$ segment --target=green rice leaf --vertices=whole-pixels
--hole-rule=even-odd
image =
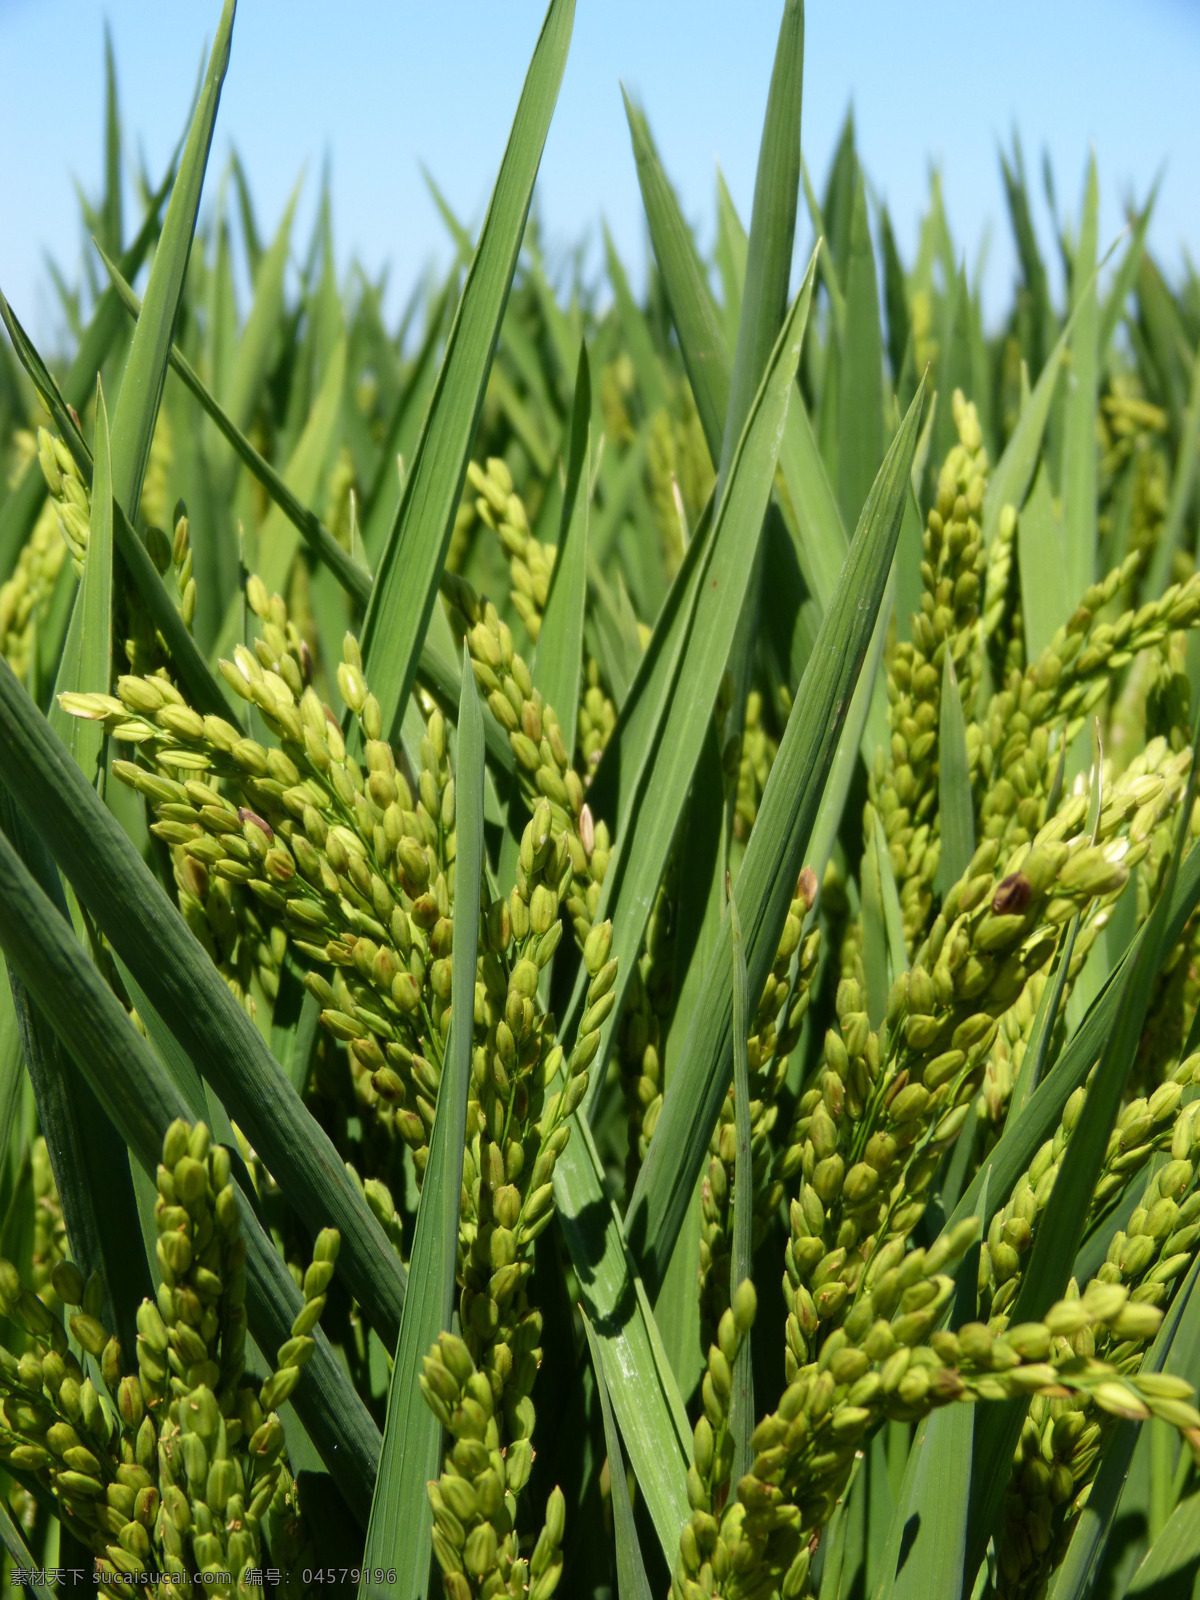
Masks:
[[[284,305],[284,277],[288,263],[291,228],[299,193],[298,184],[288,201],[274,239],[254,271],[254,297],[246,321],[239,331],[227,387],[226,408],[235,426],[242,431],[249,426],[265,380],[279,331]]]
[[[1018,519],[1017,532],[1017,550],[1027,659],[1034,663],[1050,644],[1055,632],[1068,618],[1084,586],[1073,588],[1068,572],[1063,532],[1054,508],[1048,474],[1044,462],[1038,470],[1028,497]]]
[[[160,1159],[163,1136],[172,1119],[194,1115],[74,936],[67,921],[46,896],[4,835],[0,832],[0,943],[7,961],[70,1054],[123,1140],[152,1182]],[[365,1508],[375,1476],[379,1449],[379,1434],[322,1332],[314,1332],[316,1348],[292,1400],[352,1508]],[[291,1326],[304,1301],[245,1193],[237,1194],[242,1233],[247,1245],[247,1303],[251,1330],[261,1349],[273,1351],[290,1336]]]
[[[1006,195],[1025,286],[1029,296],[1031,328],[1029,338],[1032,351],[1032,369],[1036,375],[1049,360],[1048,353],[1056,322],[1050,298],[1047,276],[1033,224],[1020,145],[1014,141],[1013,161],[1002,155],[1001,162]]]
[[[1027,403],[1023,405],[1017,425],[991,475],[984,497],[982,530],[985,548],[990,549],[1004,505],[1011,504],[1020,512],[1040,454],[1059,372],[1079,313],[1095,280],[1095,273],[1107,263],[1107,254],[1082,287],[1079,298],[1043,367]]]
[[[1099,350],[1099,304],[1096,277],[1099,194],[1094,153],[1089,159],[1083,216],[1071,274],[1071,295],[1074,324],[1070,339],[1070,356],[1066,394],[1061,481],[1063,505],[1063,539],[1070,596],[1079,596],[1096,578],[1097,514],[1096,510],[1097,476],[1096,421]]]
[[[1190,386],[1186,411],[1182,421],[1178,453],[1172,475],[1171,493],[1166,520],[1158,536],[1147,582],[1147,594],[1159,595],[1171,579],[1172,562],[1182,534],[1194,484],[1197,448],[1200,437],[1200,348],[1192,361]]]
[[[7,786],[97,924],[262,1157],[278,1183],[310,1227],[337,1226],[344,1237],[339,1268],[382,1337],[394,1338],[404,1294],[404,1273],[391,1246],[326,1135],[313,1120],[256,1029],[147,866],[5,664],[0,666],[0,756]]]
[[[1148,1600],[1155,1600],[1174,1593],[1187,1594],[1187,1584],[1194,1584],[1196,1572],[1200,1567],[1200,1504],[1194,1494],[1176,1506],[1169,1520],[1140,1563],[1125,1593],[1127,1600],[1143,1596]]]
[[[5,1506],[0,1506],[0,1540],[11,1559],[15,1571],[30,1573],[38,1570],[37,1565],[24,1540],[19,1529]],[[22,1586],[27,1595],[32,1597],[34,1593],[32,1586],[25,1582]]]
[[[571,1118],[571,1136],[554,1169],[554,1189],[559,1222],[578,1281],[581,1303],[596,1332],[608,1388],[634,1472],[668,1564],[677,1560],[680,1531],[690,1515],[686,1478],[692,1450],[692,1432],[645,1290],[624,1239],[620,1218],[606,1190],[604,1173],[587,1119],[577,1110]]]
[[[743,940],[735,902],[731,897],[729,907],[733,962],[733,1067],[736,1139],[730,1289],[732,1295],[751,1280],[752,1268],[753,1177],[751,1141],[752,1134],[747,1043],[750,1030],[750,1005]],[[755,1456],[750,1441],[755,1425],[754,1387],[751,1360],[751,1336],[748,1331],[743,1338],[734,1365],[730,1423],[734,1446],[731,1482],[736,1485],[750,1470]]]
[[[1062,1002],[1079,928],[1080,919],[1078,913],[1071,921],[1062,942],[1050,980],[1044,986],[1016,1083],[1011,1094],[1006,1125],[1023,1111],[1041,1081]]]
[[[459,997],[459,1016],[452,1016],[409,1268],[409,1282],[392,1371],[379,1475],[372,1500],[359,1596],[426,1594],[432,1549],[432,1519],[426,1495],[426,1482],[438,1477],[443,1435],[441,1423],[419,1393],[422,1364],[441,1333],[449,1331],[454,1308],[468,1092],[470,1087],[480,898],[483,864],[483,719],[470,662],[465,658],[457,726],[456,815],[457,848],[451,995]],[[369,1575],[377,1569],[395,1569],[396,1582],[378,1583]]]
[[[793,250],[800,172],[800,139],[804,45],[804,9],[802,0],[786,0],[779,33],[758,158],[751,227],[740,306],[737,341],[731,371],[718,466],[718,500],[723,491],[748,413],[773,350],[786,312]]]
[[[892,980],[908,969],[909,961],[903,927],[903,920],[898,889],[882,823],[876,813],[874,820],[875,842],[879,868],[882,902]]]
[[[794,378],[811,297],[812,265],[784,324],[746,424],[714,520],[709,552],[673,694],[688,714],[672,714],[668,702],[659,702],[658,714],[662,730],[629,821],[621,831],[602,887],[600,917],[612,912],[613,952],[618,964],[612,1020],[606,1025],[598,1062],[605,1060],[636,964],[645,927],[696,768],[707,725],[692,709],[714,706],[745,598],[776,466],[778,444]],[[603,1075],[598,1064],[593,1076],[589,1104]],[[586,988],[581,980],[574,1017]]]
[[[360,639],[366,673],[382,709],[385,735],[399,728],[433,608],[525,224],[541,154],[565,64],[574,13],[573,0],[552,0],[532,59],[497,182],[450,334],[429,408],[388,541],[381,556]]]
[[[668,394],[661,361],[656,351],[647,321],[630,288],[626,272],[614,245],[607,224],[603,224],[606,267],[624,337],[624,342],[634,366],[639,387],[650,415],[668,405]]]
[[[125,514],[114,493],[113,520],[114,541],[156,627],[166,643],[191,701],[199,710],[224,715],[229,709],[228,698],[207,666],[138,534]],[[85,483],[91,488],[93,472],[92,456],[60,391],[5,298],[0,293],[0,313],[18,355],[30,375]]]
[[[24,1054],[66,1226],[71,1255],[86,1276],[97,1270],[103,1272],[112,1325],[130,1349],[136,1339],[134,1310],[151,1287],[145,1255],[127,1246],[138,1234],[137,1213],[128,1165],[118,1136],[85,1077],[61,1045],[44,1011],[36,1004],[16,970],[9,973],[11,992]],[[5,789],[0,789],[0,826],[53,905],[55,913],[66,926],[70,916],[56,870]]]
[[[58,695],[68,691],[109,693],[112,680],[112,650],[111,635],[113,560],[113,507],[108,417],[99,380],[97,384],[94,473],[89,536],[83,576],[76,594],[49,713],[51,725],[71,750],[88,781],[103,788],[102,756],[105,740],[102,727],[68,716],[58,704]]]
[[[449,276],[431,305],[421,343],[398,391],[394,408],[388,422],[376,472],[363,498],[364,542],[372,562],[382,548],[395,515],[399,498],[398,461],[409,462],[436,374],[435,359],[444,334],[448,313],[457,296],[458,280],[455,270]]]
[[[586,347],[580,346],[562,512],[555,561],[533,667],[533,681],[546,703],[554,708],[564,729],[576,728],[582,666],[582,643],[587,591],[589,500],[591,473],[590,419],[592,406],[590,373]]]
[[[711,494],[656,620],[652,635],[640,658],[619,711],[617,725],[606,746],[589,791],[589,803],[594,814],[615,821],[614,837],[624,835],[647,763],[651,757],[687,639],[711,545],[714,500]]]
[[[923,384],[888,452],[864,509],[833,605],[828,609],[796,701],[805,714],[790,718],[765,791],[735,889],[746,938],[750,993],[760,993],[773,957],[817,813],[821,793],[884,595],[906,493],[924,398]],[[714,973],[690,1026],[680,1068],[667,1091],[649,1151],[627,1213],[626,1229],[649,1283],[662,1279],[732,1071],[731,1006],[723,981]]]
[[[965,874],[975,850],[974,809],[967,749],[965,717],[951,652],[948,647],[944,654],[940,707],[938,755],[938,787],[941,842],[935,889],[942,896]]]
[[[906,277],[897,246],[888,208],[885,203],[880,209],[880,236],[883,259],[884,300],[887,318],[887,348],[893,384],[900,393],[911,336],[911,314]]]
[[[99,297],[62,383],[62,393],[67,403],[81,409],[92,394],[97,374],[106,361],[125,323],[115,294],[107,290]],[[8,576],[19,550],[31,534],[47,492],[40,465],[35,458],[26,467],[16,488],[0,504],[0,575]],[[135,240],[121,258],[121,269],[128,278],[137,275],[158,231],[161,210],[174,178],[174,160],[159,190],[148,198],[146,214]]]
[[[360,566],[289,486],[288,482],[262,457],[227,410],[222,407],[175,343],[170,348],[171,366],[272,501],[318,557],[337,576],[346,592],[362,605],[370,595],[371,575]],[[314,407],[301,442],[286,471],[295,480],[306,461],[312,466],[321,455],[320,437],[324,435],[326,453],[341,385],[330,382],[327,374],[326,388]],[[125,279],[101,251],[105,267],[124,308],[137,320],[141,312],[141,302]],[[264,529],[263,542],[277,537],[277,531]],[[336,378],[336,354],[330,371]],[[314,420],[320,418],[319,434]]]
[[[729,349],[736,349],[748,251],[748,240],[735,208],[719,164],[717,170],[717,236],[715,256],[722,287],[721,311],[725,327],[726,342]]]
[[[620,1437],[609,1396],[600,1349],[591,1320],[584,1314],[584,1320],[602,1413],[612,1495],[613,1519],[616,1550],[617,1600],[651,1600],[651,1591],[640,1549],[626,1482],[626,1472]]]
[[[315,496],[324,477],[339,421],[345,376],[346,339],[342,335],[335,346],[312,409],[285,468],[284,477],[291,492],[291,499],[300,507]],[[255,569],[270,594],[284,592],[298,546],[300,529],[281,504],[273,505],[258,535]],[[231,656],[242,635],[243,596],[236,592],[230,599],[221,629],[211,652],[214,661]],[[357,564],[343,552],[344,562],[357,569]]]
[[[634,151],[639,184],[654,249],[692,392],[711,458],[720,462],[731,381],[731,362],[719,314],[691,233],[663,168],[645,116],[622,90]]]
[[[860,169],[855,176],[849,236],[849,251],[845,280],[845,324],[839,344],[839,409],[838,498],[844,526],[855,525],[883,457],[884,437],[882,371],[882,339],[878,285],[868,219],[864,180]]]
[[[889,975],[887,930],[884,910],[878,834],[873,826],[865,840],[862,860],[860,892],[861,896],[863,984],[868,1016],[872,1029],[877,1030],[883,1023],[890,984]]]
[[[228,63],[236,0],[225,0],[207,69],[167,209],[145,295],[145,311],[134,334],[112,422],[112,477],[114,498],[132,521],[135,517],[166,375],[169,349],[186,273],[223,80]]]
[[[1159,179],[1156,179],[1147,202],[1138,214],[1127,249],[1118,267],[1101,311],[1098,344],[1100,360],[1104,360],[1118,325],[1125,314],[1129,296],[1137,280],[1147,232],[1157,195]]]
[[[894,576],[889,583],[852,696],[847,714],[819,801],[806,856],[820,884],[831,856],[844,813],[864,736],[888,633],[891,594],[895,586]]]

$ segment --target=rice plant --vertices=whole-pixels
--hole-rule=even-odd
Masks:
[[[328,193],[310,241],[296,239],[293,204],[265,230],[236,157],[214,210],[199,205],[235,20],[226,0],[202,87],[167,173],[139,172],[136,228],[121,215],[125,154],[110,56],[104,194],[85,210],[83,276],[58,275],[66,348],[40,354],[6,300],[0,361],[0,1199],[0,1532],[13,1585],[82,1584],[112,1596],[340,1592],[375,1597],[799,1600],[1186,1595],[1200,1571],[1200,812],[1198,808],[1200,296],[1194,271],[1166,272],[1146,247],[1151,194],[1115,245],[1100,238],[1094,164],[1075,220],[1055,222],[1066,298],[1054,299],[1019,148],[1003,159],[1020,278],[1004,320],[989,327],[933,183],[913,262],[869,194],[849,120],[821,190],[802,162],[803,4],[784,3],[748,229],[719,183],[712,260],[685,223],[641,107],[627,116],[654,260],[640,300],[610,238],[600,272],[545,253],[531,197],[572,34],[572,0],[551,0],[477,238],[438,196],[455,254],[389,321],[382,281],[336,270]],[[797,280],[793,260],[800,203],[819,243]]]

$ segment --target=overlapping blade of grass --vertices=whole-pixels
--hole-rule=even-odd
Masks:
[[[615,823],[615,834],[619,839],[626,830],[646,764],[651,758],[687,640],[712,542],[714,499],[711,493],[660,610],[650,639],[640,659],[621,705],[616,728],[609,739],[589,791],[589,803],[594,813]]]
[[[361,639],[365,669],[382,709],[385,735],[396,732],[417,670],[421,646],[437,596],[439,582],[527,216],[535,178],[565,64],[574,13],[573,0],[552,0],[532,59],[497,182],[450,334],[430,405],[389,538],[381,556]]]
[[[458,998],[458,1016],[453,1009],[409,1268],[409,1283],[392,1370],[379,1474],[372,1500],[359,1596],[394,1596],[397,1587],[374,1581],[373,1571],[395,1569],[398,1592],[408,1598],[426,1594],[432,1547],[432,1521],[425,1484],[438,1476],[443,1432],[440,1421],[423,1400],[418,1385],[424,1359],[440,1334],[450,1329],[455,1294],[467,1104],[471,1075],[475,981],[483,859],[483,719],[473,675],[465,659],[459,712],[455,793],[457,845],[453,951],[452,995]]]
[[[594,1324],[608,1387],[632,1466],[669,1566],[676,1561],[680,1531],[690,1515],[686,1478],[692,1447],[691,1429],[643,1286],[623,1237],[620,1219],[606,1191],[604,1172],[586,1118],[577,1111],[571,1121],[571,1137],[555,1167],[554,1186],[559,1222],[571,1256],[583,1308]]]
[[[985,548],[990,548],[1004,505],[1011,504],[1020,511],[1039,459],[1059,373],[1081,306],[1085,305],[1097,272],[1108,260],[1108,254],[1081,288],[1080,296],[1042,368],[1028,401],[1022,408],[1018,422],[991,474],[984,497],[982,530]]]
[[[833,603],[827,611],[796,702],[804,714],[791,716],[770,775],[735,890],[746,938],[750,994],[760,994],[776,948],[816,815],[821,793],[886,588],[919,428],[925,389],[922,385],[886,456],[864,510]],[[715,972],[692,1021],[680,1066],[668,1092],[627,1213],[626,1230],[650,1285],[661,1279],[705,1153],[722,1098],[727,1091],[732,1064],[731,999]]]
[[[309,416],[288,461],[283,475],[293,503],[302,506],[314,498],[323,480],[339,422],[345,374],[346,341],[343,335],[337,342]],[[255,567],[269,594],[284,592],[299,543],[300,529],[280,504],[274,504],[258,534]],[[242,635],[243,596],[236,592],[230,597],[222,626],[212,650],[213,661],[229,657]],[[346,559],[351,568],[358,567],[351,556]],[[306,527],[312,526],[309,518],[305,518]]]
[[[1044,986],[1016,1083],[1011,1094],[1006,1126],[1021,1114],[1041,1082],[1069,973],[1079,926],[1078,913],[1067,927],[1051,978]]]
[[[1186,1594],[1189,1582],[1194,1586],[1196,1573],[1200,1568],[1200,1507],[1194,1493],[1175,1507],[1169,1520],[1142,1559],[1125,1592],[1125,1600],[1161,1600],[1172,1594]]]
[[[230,446],[318,558],[335,573],[343,587],[359,604],[365,604],[370,592],[371,578],[308,507],[270,463],[263,458],[230,413],[217,400],[176,344],[170,346],[170,364]],[[124,277],[102,253],[104,264],[124,308],[136,319],[141,315],[142,304]],[[337,384],[331,384],[325,406],[319,398],[310,415],[306,435],[318,416],[322,418],[319,436],[328,440],[340,394]],[[290,469],[298,470],[309,454],[307,447],[296,450]]]
[[[457,297],[458,275],[454,270],[431,302],[421,342],[397,394],[395,405],[386,429],[376,472],[363,497],[364,544],[372,562],[377,557],[383,546],[395,515],[399,494],[398,459],[408,462],[431,388],[436,376],[435,360],[451,305]]]
[[[1098,250],[1098,222],[1099,192],[1094,152],[1089,158],[1083,214],[1071,272],[1071,294],[1074,323],[1070,339],[1070,380],[1066,396],[1061,477],[1064,543],[1070,596],[1079,596],[1096,578],[1097,509],[1097,478],[1096,420],[1099,361],[1099,301],[1095,273]]]
[[[38,1566],[23,1538],[20,1530],[10,1515],[6,1507],[0,1506],[0,1541],[11,1558],[15,1571],[29,1573],[38,1571]],[[22,1584],[26,1595],[32,1597],[35,1591],[29,1583]]]
[[[887,326],[887,350],[894,386],[903,400],[903,383],[913,372],[913,358],[911,348],[911,313],[906,275],[900,258],[887,204],[880,207],[880,237],[883,260],[883,281]]]
[[[1032,218],[1020,145],[1015,141],[1011,165],[1006,155],[1001,156],[1002,172],[1017,250],[1031,307],[1031,371],[1036,380],[1047,361],[1056,321],[1051,301],[1046,270],[1041,255]]]
[[[870,710],[887,639],[890,609],[890,592],[895,586],[894,576],[889,583],[851,699],[849,709],[822,789],[806,855],[820,884],[831,856],[844,813],[857,763],[859,750],[866,733]]]
[[[864,180],[860,169],[854,183],[845,284],[846,311],[843,334],[839,344],[839,405],[838,498],[844,526],[855,525],[882,460],[884,445],[882,369],[882,338],[877,277],[869,226]]]
[[[882,1026],[890,984],[888,960],[888,946],[877,831],[873,826],[864,843],[860,877],[862,937],[863,990],[867,1013],[872,1028],[877,1030]]]
[[[1129,244],[1114,277],[1101,310],[1098,340],[1099,357],[1103,363],[1117,327],[1125,315],[1129,296],[1137,279],[1149,224],[1157,196],[1158,183],[1156,179],[1146,203],[1138,214],[1134,223]]]
[[[1115,1023],[1106,1038],[1084,1104],[1071,1135],[1053,1190],[1043,1211],[1012,1314],[1014,1323],[1038,1321],[1066,1289],[1110,1136],[1136,1055],[1161,963],[1168,950],[1170,912],[1196,793],[1196,755],[1200,747],[1200,716],[1193,732],[1193,764],[1179,817],[1174,848],[1161,893],[1117,985],[1119,993]],[[1000,1508],[1009,1468],[1028,1402],[1017,1399],[989,1408],[977,1424],[967,1577],[974,1576]]]
[[[967,749],[965,719],[951,652],[948,648],[944,654],[943,677],[941,693],[938,753],[938,786],[941,845],[935,889],[943,896],[964,874],[974,853],[974,810]]]
[[[108,290],[99,297],[61,386],[65,401],[81,410],[92,392],[97,374],[110,354],[124,323],[116,295]],[[0,505],[0,575],[7,576],[18,552],[31,533],[47,491],[39,462],[35,458],[27,465],[17,486]],[[174,161],[158,191],[150,197],[140,230],[119,264],[125,276],[133,278],[140,269],[158,231],[162,207],[174,178]]]
[[[720,318],[695,243],[661,163],[645,117],[622,90],[631,135],[640,189],[656,258],[679,341],[684,364],[711,457],[719,463],[731,382],[731,362]]]
[[[793,253],[800,173],[800,141],[804,47],[804,0],[786,0],[778,38],[758,158],[750,235],[740,307],[737,342],[733,358],[718,461],[718,485],[725,485],[744,426],[784,320]]]
[[[733,350],[736,346],[747,260],[748,242],[719,164],[717,170],[717,236],[714,254],[721,283],[721,309],[728,347]]]
[[[547,705],[553,706],[563,729],[576,728],[582,666],[582,642],[587,594],[589,501],[591,474],[590,424],[592,407],[590,372],[586,346],[579,350],[560,528],[553,571],[534,660],[532,679]]]
[[[732,997],[734,1036],[733,1066],[736,1137],[730,1289],[732,1294],[751,1280],[753,1201],[750,1094],[747,1044],[750,1024],[750,1006],[744,947],[735,900],[730,899],[729,910],[732,951]],[[751,1334],[744,1335],[734,1366],[730,1421],[734,1447],[731,1482],[736,1485],[751,1468],[754,1457],[750,1439],[755,1427],[754,1381],[751,1360]]]
[[[0,832],[0,943],[6,959],[69,1052],[130,1151],[153,1182],[166,1128],[175,1117],[191,1117],[191,1108],[170,1082],[146,1040],[136,1030],[117,998],[79,946],[68,924],[30,875],[5,835]],[[365,1508],[376,1473],[380,1435],[322,1333],[315,1332],[316,1350],[292,1399],[353,1510]],[[252,1333],[262,1349],[272,1352],[290,1336],[291,1324],[303,1305],[299,1291],[244,1192],[237,1195],[242,1232],[247,1245],[247,1302]]]
[[[642,309],[637,303],[629,286],[628,279],[606,224],[603,231],[607,277],[613,293],[625,345],[633,363],[640,391],[648,412],[652,414],[668,405],[668,394],[661,361],[655,349],[652,336]]]
[[[637,802],[618,840],[606,874],[599,915],[612,914],[614,955],[618,964],[612,1020],[606,1024],[598,1062],[605,1059],[636,963],[646,924],[684,808],[749,585],[776,466],[778,445],[794,380],[812,292],[812,265],[785,321],[744,428],[714,520],[710,547],[670,702],[659,707],[661,733],[639,788]],[[603,1075],[595,1070],[588,1103]]]
[[[9,1151],[24,1086],[24,1065],[18,1022],[6,969],[0,961],[0,1174]]]
[[[284,310],[284,278],[288,262],[292,223],[299,194],[299,183],[290,197],[272,243],[254,269],[254,296],[248,316],[238,333],[225,399],[226,408],[236,427],[243,430],[249,426],[269,369]]]
[[[1138,312],[1136,332],[1142,341],[1143,369],[1157,380],[1158,398],[1167,411],[1172,438],[1180,437],[1187,382],[1187,370],[1192,344],[1188,337],[1178,307],[1161,270],[1151,252],[1144,251],[1140,260],[1136,287]]]
[[[1198,442],[1200,438],[1200,346],[1193,360],[1187,407],[1183,417],[1178,452],[1172,476],[1171,493],[1166,520],[1156,543],[1147,582],[1147,593],[1159,595],[1170,581],[1172,562],[1181,537],[1192,496]]]
[[[720,315],[696,253],[694,241],[660,161],[645,116],[626,102],[644,208],[688,375],[711,454],[719,460],[731,374],[731,362]],[[779,454],[797,534],[797,555],[809,590],[822,608],[829,604],[849,546],[836,499],[823,464],[807,411],[798,396],[790,406]],[[744,250],[748,244],[734,213],[729,226],[736,226],[735,241]]]
[[[879,865],[881,894],[888,950],[893,981],[900,974],[908,970],[909,963],[903,927],[903,921],[898,888],[882,822],[877,813],[874,819],[875,842]]]
[[[93,492],[88,544],[83,577],[77,590],[49,713],[50,723],[69,748],[89,782],[103,784],[102,754],[106,736],[101,726],[67,716],[58,703],[58,695],[67,691],[109,693],[112,680],[112,654],[113,506],[108,418],[102,390],[97,383]]]
[[[151,1285],[145,1255],[128,1245],[138,1234],[137,1212],[128,1165],[117,1134],[87,1082],[15,972],[9,975],[24,1056],[63,1212],[71,1254],[87,1278],[95,1270],[103,1272],[112,1324],[127,1349],[135,1346],[134,1312]],[[66,924],[69,915],[58,875],[5,790],[0,789],[0,826]]]
[[[101,210],[101,216],[106,242],[113,252],[120,252],[123,233],[122,208],[122,159],[120,122],[115,68],[110,27],[106,21],[104,46],[105,60],[105,126],[104,149],[105,184]]]
[[[141,540],[114,493],[113,520],[114,542],[157,628],[167,645],[180,678],[193,704],[202,712],[226,713],[230,706],[223,689],[208,668]],[[91,454],[60,391],[5,298],[0,293],[0,315],[10,335],[15,350],[47,408],[85,483],[91,488],[93,469]]]
[[[776,341],[787,309],[800,173],[800,132],[802,97],[804,16],[802,0],[788,0],[781,23],[758,157],[751,229],[738,311],[738,326],[717,476],[716,496],[720,505],[746,418]],[[727,738],[740,736],[758,637],[764,554],[761,536],[755,547],[747,587],[726,664],[732,688]],[[729,804],[731,826],[733,798]]]
[[[1044,463],[1038,471],[1018,521],[1017,552],[1027,660],[1036,662],[1050,643],[1056,631],[1069,617],[1074,601],[1082,591],[1070,585],[1062,531],[1054,508],[1048,473]]]
[[[1142,1423],[1120,1419],[1105,1442],[1099,1468],[1055,1581],[1055,1600],[1081,1600],[1094,1592],[1098,1572],[1120,1502],[1122,1492]],[[1162,1372],[1177,1342],[1184,1351],[1194,1350],[1200,1331],[1200,1292],[1196,1291],[1200,1273],[1200,1260],[1194,1260],[1187,1276],[1174,1295],[1158,1333],[1139,1370],[1144,1373]],[[1141,1567],[1125,1595],[1144,1593],[1163,1596],[1186,1593],[1187,1580],[1172,1590],[1167,1579],[1160,1588],[1150,1587],[1156,1565],[1164,1575],[1179,1565],[1183,1552],[1172,1538],[1144,1577]],[[1200,1552],[1200,1522],[1194,1502],[1191,1508],[1191,1549]]]
[[[391,1246],[329,1140],[313,1120],[256,1029],[159,884],[5,664],[0,667],[0,760],[10,792],[94,919],[254,1145],[285,1194],[311,1228],[336,1225],[344,1236],[339,1268],[382,1338],[394,1339],[403,1298],[404,1273]]]
[[[227,67],[237,0],[225,0],[207,69],[168,206],[146,290],[144,315],[140,318],[129,353],[112,422],[113,497],[131,519],[135,517],[167,370],[168,353],[186,273],[224,76]]]
[[[627,1488],[625,1466],[620,1437],[609,1396],[600,1349],[591,1321],[585,1314],[584,1321],[602,1411],[605,1440],[608,1458],[616,1554],[617,1600],[651,1600],[651,1591],[638,1541],[635,1522]]]

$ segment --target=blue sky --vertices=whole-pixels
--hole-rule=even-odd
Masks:
[[[1054,161],[1060,207],[1076,209],[1089,146],[1095,145],[1102,181],[1101,241],[1116,237],[1126,195],[1142,196],[1166,163],[1152,243],[1172,267],[1185,247],[1200,260],[1200,8],[1186,0],[1012,0],[1003,7],[978,0],[809,0],[802,141],[810,168],[820,183],[847,105],[853,102],[867,176],[889,205],[903,253],[912,253],[931,160],[940,165],[955,242],[973,263],[988,224],[992,225],[984,305],[1003,306],[1013,269],[996,150],[1019,127],[1049,242],[1039,171],[1043,146]],[[481,218],[543,11],[541,0],[241,0],[210,170],[208,198],[232,143],[248,168],[264,228],[273,226],[301,169],[308,168],[302,222],[310,218],[323,159],[331,161],[339,258],[359,257],[374,272],[390,261],[396,302],[428,258],[448,260],[446,236],[420,176],[423,160],[463,217]],[[780,8],[777,0],[578,0],[572,51],[542,167],[539,200],[549,239],[566,245],[605,216],[639,280],[646,246],[619,84],[641,99],[688,214],[711,235],[717,162],[746,218]],[[158,174],[179,132],[219,0],[0,0],[0,286],[43,338],[56,327],[42,252],[74,266],[81,248],[72,181],[95,193],[100,182],[104,18],[112,24],[125,129]]]

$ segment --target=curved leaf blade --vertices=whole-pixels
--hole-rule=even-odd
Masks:
[[[887,454],[864,510],[833,604],[828,608],[796,702],[805,712],[789,719],[734,890],[746,935],[750,993],[761,992],[784,922],[859,670],[866,655],[886,586],[903,509],[924,399],[923,383]],[[627,1213],[626,1230],[649,1285],[660,1281],[688,1204],[732,1070],[731,998],[715,970],[691,1023],[682,1059],[665,1097],[659,1119]]]
[[[361,636],[365,670],[382,708],[385,736],[398,731],[432,612],[518,254],[543,147],[565,65],[574,12],[574,0],[551,0],[523,89],[504,158],[450,334],[425,421],[377,573]]]
[[[468,1092],[470,1086],[480,895],[483,871],[483,720],[473,675],[465,659],[458,722],[456,793],[457,856],[451,995],[470,997],[466,1018],[452,1016],[409,1268],[409,1283],[392,1372],[379,1473],[371,1509],[359,1596],[423,1596],[426,1592],[432,1548],[432,1520],[425,1484],[438,1476],[443,1429],[421,1396],[418,1382],[424,1359],[442,1331],[448,1331],[454,1306]],[[396,1584],[375,1582],[372,1572],[395,1568]]]

